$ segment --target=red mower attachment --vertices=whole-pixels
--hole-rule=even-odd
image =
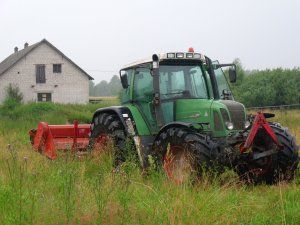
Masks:
[[[57,150],[85,151],[87,149],[89,142],[90,124],[78,124],[78,121],[74,121],[74,125],[49,125],[45,122],[39,122],[37,130],[33,129],[29,131],[30,139],[35,151],[37,151],[45,155],[50,159],[55,160],[57,157]]]

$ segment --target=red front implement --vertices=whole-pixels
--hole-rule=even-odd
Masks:
[[[240,152],[243,153],[249,149],[253,143],[255,137],[257,133],[260,128],[263,128],[272,139],[274,142],[278,147],[280,150],[282,147],[282,146],[277,137],[271,128],[266,119],[266,118],[262,112],[258,112],[253,122],[252,127],[244,144],[240,148]]]
[[[49,125],[45,122],[39,122],[37,130],[30,130],[29,134],[35,151],[37,151],[45,155],[49,158],[53,160],[57,159],[57,150],[68,150],[66,149],[77,151],[86,150],[88,146],[89,142],[90,124],[78,124],[78,121],[74,121],[74,125]]]

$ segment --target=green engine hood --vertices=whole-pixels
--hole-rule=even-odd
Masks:
[[[210,110],[213,100],[201,99],[178,99],[177,101],[176,99],[175,110],[175,120],[178,121],[188,122],[203,123],[211,123],[211,118],[210,114],[211,114]]]

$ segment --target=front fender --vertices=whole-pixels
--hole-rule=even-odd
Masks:
[[[162,127],[159,131],[154,140],[154,142],[157,141],[158,138],[160,134],[164,132],[168,129],[172,127],[181,128],[183,127],[196,130],[198,130],[200,129],[196,127],[195,124],[191,123],[181,122],[172,122],[170,123],[169,123]]]
[[[96,117],[101,113],[105,113],[116,114],[120,120],[124,127],[127,134],[134,136],[137,132],[137,129],[135,125],[134,119],[128,107],[120,106],[111,106],[113,107],[109,107],[101,108],[97,109],[94,114],[92,120],[93,121],[95,117]],[[131,127],[128,127],[128,122],[126,123],[127,120],[131,121],[130,125]],[[133,131],[132,128],[132,127],[133,127]]]

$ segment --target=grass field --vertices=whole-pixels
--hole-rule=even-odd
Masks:
[[[23,105],[11,110],[2,106],[0,110],[0,224],[296,224],[300,224],[300,175],[290,184],[282,183],[272,186],[261,185],[257,186],[247,186],[239,182],[238,178],[232,171],[228,171],[219,177],[209,181],[205,179],[200,183],[192,186],[188,184],[179,186],[167,180],[164,174],[157,172],[153,172],[147,177],[143,177],[138,166],[131,162],[124,163],[119,173],[112,173],[112,159],[109,153],[88,157],[84,160],[73,159],[70,154],[55,161],[51,161],[33,151],[30,145],[27,130],[36,127],[38,121],[44,120],[52,124],[65,124],[77,119],[84,123],[89,123],[92,115],[96,108],[119,103],[115,100],[109,99],[98,104],[93,104],[85,106],[75,105],[33,104]],[[277,111],[275,120],[288,127],[291,133],[295,135],[300,145],[300,110],[289,111]]]

